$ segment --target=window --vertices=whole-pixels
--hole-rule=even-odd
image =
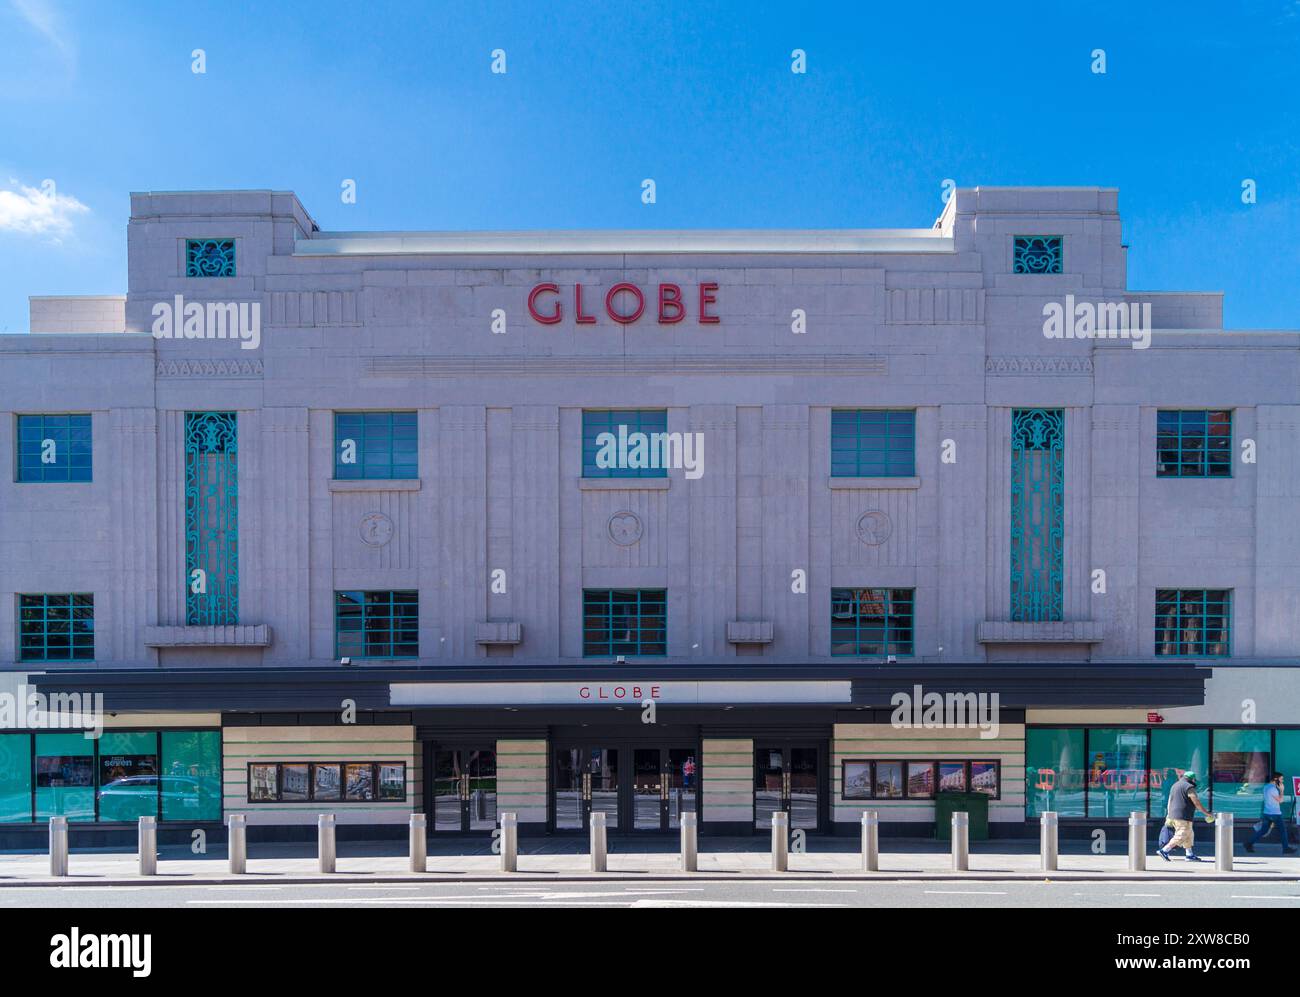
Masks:
[[[336,595],[336,656],[361,658],[418,657],[418,593],[414,591],[338,591]]]
[[[335,454],[334,475],[335,479],[397,479],[418,477],[417,435],[417,412],[340,412],[335,414]]]
[[[1059,621],[1063,619],[1064,551],[1064,411],[1060,409],[1020,409],[1012,411],[1012,438],[1010,504],[1010,617],[1015,622]]]
[[[936,766],[934,762],[919,762],[907,761],[907,768],[906,789],[907,797],[913,799],[930,799],[935,795],[936,781]]]
[[[583,656],[629,655],[666,655],[666,590],[603,590],[584,590],[584,623]]]
[[[15,823],[29,823],[32,819],[32,736],[27,733],[0,733],[0,824]]]
[[[1000,762],[996,760],[945,761],[923,760],[844,760],[841,764],[841,795],[844,800],[884,800],[905,799],[932,800],[940,793],[973,791],[1000,800]]]
[[[1159,410],[1157,414],[1157,477],[1232,477],[1232,412],[1228,410]]]
[[[1213,809],[1233,813],[1236,820],[1257,819],[1262,812],[1263,790],[1272,772],[1272,731],[1266,729],[1216,729],[1211,732],[1212,750],[1209,780],[1202,771],[1199,785],[1204,786],[1208,783],[1212,791]]]
[[[1013,242],[1013,274],[1063,274],[1063,235],[1016,235]]]
[[[227,625],[238,624],[238,445],[237,414],[233,412],[186,412],[185,417],[185,452],[184,479],[186,624],[192,626]]]
[[[216,239],[186,239],[186,278],[220,278],[236,276],[236,257],[235,240],[231,238],[220,238]]]
[[[1147,733],[1145,729],[1102,729],[1088,730],[1088,778],[1087,817],[1123,818],[1133,811],[1146,810],[1148,773],[1147,756]]]
[[[96,797],[94,774],[95,760],[95,741],[84,737],[82,732],[68,733],[43,733],[35,735],[35,813],[37,821],[63,815],[72,821],[94,821]]]
[[[1230,657],[1231,590],[1156,590],[1155,629],[1155,655],[1160,656]]]
[[[626,478],[667,477],[667,470],[664,459],[663,436],[667,430],[667,410],[583,410],[582,458],[583,478]]]
[[[913,589],[833,589],[831,603],[831,655],[888,655],[909,656],[913,654]]]
[[[42,414],[38,415],[18,415],[17,421],[16,482],[90,482],[92,478],[92,423],[90,414]]]
[[[831,476],[836,477],[909,477],[915,474],[915,412],[910,410],[834,410],[831,414]]]
[[[98,795],[99,817],[100,821],[135,821],[142,816],[158,816],[159,766],[157,731],[130,732],[106,731],[100,736],[98,748]]]
[[[1154,818],[1163,816],[1165,804],[1172,786],[1184,772],[1190,770],[1199,774],[1204,786],[1210,758],[1208,728],[1153,728],[1150,732],[1150,812]]]
[[[21,661],[88,661],[94,659],[94,614],[93,593],[75,594],[19,594],[19,656]]]
[[[406,762],[257,762],[248,764],[247,800],[251,803],[280,802],[373,802],[401,802],[406,800]]]

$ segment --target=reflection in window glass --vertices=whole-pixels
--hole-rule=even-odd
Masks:
[[[84,737],[82,733],[45,733],[36,735],[36,818],[44,821],[53,816],[65,816],[72,821],[95,820],[94,741]]]
[[[16,734],[0,734],[0,823],[30,822],[32,818],[31,779],[32,771],[31,738],[28,733]]]
[[[1204,788],[1209,768],[1209,729],[1176,729],[1152,728],[1151,733],[1150,785],[1150,812],[1152,817],[1163,817],[1166,812],[1169,793],[1175,783],[1184,771],[1195,771],[1199,777],[1199,784]],[[1202,802],[1209,805],[1202,790]]]
[[[940,762],[939,767],[939,792],[964,792],[967,787],[965,762]]]
[[[1296,794],[1293,779],[1300,775],[1300,730],[1276,730],[1275,735],[1275,744],[1276,756],[1274,767],[1284,774],[1283,796],[1292,798],[1289,802],[1284,801],[1282,808],[1284,815],[1292,816]]]
[[[214,730],[192,731],[162,731],[161,739],[162,757],[162,817],[166,820],[183,820],[216,821],[222,817],[221,732]]]
[[[970,766],[970,787],[972,792],[981,793],[995,798],[999,796],[999,780],[998,763],[994,761],[971,761]]]
[[[1146,733],[1144,729],[1093,728],[1088,731],[1088,817],[1126,817],[1131,811],[1147,811],[1147,780]]]
[[[141,732],[106,732],[99,738],[99,821],[137,821],[140,816],[158,816],[158,737],[155,731]]]
[[[1085,817],[1084,750],[1084,730],[1078,729],[1032,728],[1026,732],[1026,816],[1032,818],[1050,810],[1063,817]]]
[[[904,796],[902,769],[902,762],[893,761],[875,762],[874,795],[876,799],[900,799]]]
[[[1232,813],[1236,819],[1257,819],[1262,812],[1262,793],[1271,771],[1270,756],[1270,731],[1266,729],[1215,729],[1212,736],[1213,753],[1211,762],[1212,809]]]
[[[393,764],[379,764],[378,769],[378,798],[382,800],[401,800],[405,798],[405,766],[401,763]]]
[[[341,767],[338,763],[318,764],[312,765],[313,779],[313,800],[338,800],[341,796]]]
[[[280,800],[288,802],[305,802],[309,800],[309,767],[307,763],[287,763],[280,766],[281,791]]]

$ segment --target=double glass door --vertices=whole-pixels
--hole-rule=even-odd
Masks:
[[[699,776],[697,753],[695,748],[583,746],[566,745],[554,749],[554,819],[556,831],[586,831],[591,813],[603,812],[608,831],[665,831],[679,829],[681,814],[697,811]]]
[[[619,771],[620,749],[603,747],[563,747],[555,750],[554,813],[556,830],[586,830],[591,812],[605,812],[607,831],[619,828]]]
[[[774,812],[780,811],[789,813],[789,827],[815,830],[819,827],[820,793],[819,748],[811,746],[760,745],[755,748],[754,771],[754,817],[756,830],[770,829]]]
[[[440,748],[434,748],[432,790],[432,826],[434,831],[451,832],[491,831],[497,825],[497,778],[495,749],[478,748]]]
[[[698,795],[696,752],[690,748],[657,748],[634,748],[632,752],[632,824],[634,830],[668,831],[680,828],[682,813],[696,812]]]

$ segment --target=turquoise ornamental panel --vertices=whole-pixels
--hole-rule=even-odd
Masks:
[[[1063,237],[1058,235],[1053,236],[1015,236],[1013,244],[1013,274],[1063,274]]]
[[[1011,619],[1024,622],[1059,621],[1063,619],[1063,496],[1064,412],[1059,409],[1029,409],[1013,411],[1011,478],[1011,528],[1010,573]]]
[[[192,239],[186,241],[186,278],[236,277],[236,252],[234,239]]]
[[[185,413],[186,625],[228,625],[238,623],[238,503],[237,426],[235,412]]]

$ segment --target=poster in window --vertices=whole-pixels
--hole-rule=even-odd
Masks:
[[[340,799],[340,788],[341,784],[340,765],[336,763],[317,763],[312,766],[313,776],[313,799],[331,801]]]
[[[139,782],[139,777],[157,776],[157,755],[131,755],[113,754],[100,756],[100,785],[105,786],[124,780],[135,779]]]
[[[898,761],[875,762],[874,795],[876,799],[900,799],[904,797],[903,778],[903,763]]]
[[[994,797],[999,796],[999,780],[998,763],[994,761],[971,761],[970,766],[970,786],[972,791]]]
[[[405,766],[401,763],[379,763],[378,768],[378,799],[383,800],[401,800],[405,798]]]
[[[345,786],[345,798],[350,801],[369,801],[374,799],[373,772],[373,766],[369,763],[349,763],[344,766]]]
[[[966,788],[966,775],[965,762],[940,762],[939,767],[939,792],[964,792]]]
[[[866,800],[871,799],[871,763],[867,761],[844,761],[843,766],[843,799],[848,800]]]
[[[935,763],[931,761],[921,762],[908,761],[907,766],[907,797],[914,799],[928,799],[933,798],[935,791]]]
[[[89,787],[93,785],[93,756],[38,755],[36,759],[36,782],[37,788]]]
[[[286,763],[281,766],[280,774],[281,780],[281,800],[291,802],[305,802],[309,800],[309,766],[305,763]]]
[[[274,763],[255,764],[249,766],[248,798],[250,802],[271,802],[277,799],[278,792],[277,773],[278,765]]]

